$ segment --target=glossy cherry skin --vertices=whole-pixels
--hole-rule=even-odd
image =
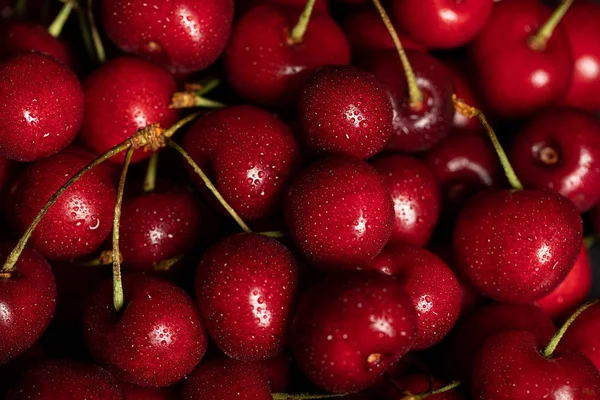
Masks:
[[[559,101],[568,89],[573,70],[573,60],[565,31],[559,23],[548,42],[546,49],[540,51],[532,49],[529,44],[529,40],[548,19],[551,12],[543,3],[536,0],[504,0],[497,4],[487,24],[470,48],[470,56],[475,70],[483,101],[492,112],[502,117],[513,118],[524,117]]]
[[[278,107],[295,105],[305,80],[316,68],[326,65],[345,65],[350,63],[350,49],[344,34],[332,19],[324,13],[313,13],[301,43],[293,44],[289,38],[289,33],[298,21],[301,10],[290,10],[268,5],[252,8],[236,22],[225,55],[225,66],[228,79],[239,95],[253,104]]]
[[[453,242],[459,270],[462,275],[468,278],[481,293],[498,301],[517,303],[528,303],[541,298],[557,287],[564,279],[572,267],[580,251],[582,236],[582,221],[573,203],[558,193],[538,190],[500,190],[490,189],[471,198],[460,213],[453,232]]]
[[[114,186],[101,171],[91,170],[65,192],[50,209],[38,225],[29,241],[29,245],[37,250],[45,257],[54,260],[66,260],[90,254],[100,247],[112,229],[113,216],[116,199],[116,192]],[[23,234],[40,210],[55,192],[90,161],[81,157],[65,153],[61,153],[30,165],[23,171],[16,182],[12,199],[11,216],[19,233]]]
[[[555,190],[571,200],[581,212],[589,211],[600,199],[600,187],[596,184],[600,178],[600,123],[593,114],[571,108],[560,108],[546,111],[532,119],[523,130],[518,133],[513,142],[509,155],[510,162],[523,185],[528,188]]]
[[[134,385],[124,382],[119,382],[123,395],[123,400],[174,400],[178,399],[178,392],[177,387],[155,388],[157,387],[145,387]]]
[[[217,359],[202,363],[186,380],[182,389],[181,400],[214,400],[223,399],[256,400],[271,400],[272,396],[267,379],[260,367],[254,363],[249,363],[228,359]]]
[[[486,0],[453,1],[449,0],[392,0],[391,5],[391,13],[398,25],[417,41],[429,48],[442,49],[448,49],[462,46],[472,41],[484,27],[492,12],[494,0]]]
[[[475,357],[482,344],[490,337],[498,333],[519,330],[531,331],[536,337],[540,346],[546,345],[555,332],[555,328],[550,317],[539,308],[533,305],[516,305],[497,303],[492,303],[480,307],[470,314],[460,319],[446,341],[446,353],[445,362],[446,370],[453,379],[467,379],[471,373]]]
[[[119,378],[127,382],[143,386],[161,387],[173,385],[181,380],[193,370],[203,357],[207,347],[207,337],[193,300],[181,289],[169,282],[140,275],[123,276],[123,287],[125,298],[125,305],[118,314],[113,307],[112,281],[105,281],[91,296],[83,316],[84,337],[91,354]]]
[[[383,149],[392,134],[392,106],[384,87],[374,76],[363,70],[352,66],[327,66],[316,70],[306,84],[300,97],[299,112],[302,125],[301,140],[311,152],[321,155],[346,155],[366,159],[376,154]]]
[[[31,52],[13,56],[0,65],[0,156],[19,161],[33,161],[53,155],[68,146],[74,138],[82,124],[84,108],[84,100],[82,88],[75,74],[66,66],[52,57],[39,53]]]
[[[233,0],[180,0],[174,3],[157,0],[109,0],[101,3],[103,27],[110,38],[121,50],[144,57],[177,73],[187,73],[205,69],[217,59],[224,49],[230,34],[233,15]]]
[[[567,105],[590,111],[600,110],[600,97],[594,94],[600,90],[600,27],[597,22],[600,17],[600,6],[593,2],[575,2],[560,22],[566,32],[574,61],[574,70],[570,85],[566,95],[562,102]]]
[[[191,126],[183,140],[183,147],[208,176],[226,201],[243,219],[252,221],[269,217],[275,214],[280,210],[285,188],[299,163],[300,152],[296,141],[289,127],[281,121],[273,114],[253,106],[232,106],[210,112],[199,119]],[[218,204],[214,198],[194,171],[187,168],[197,186],[202,190],[209,201]]]
[[[398,54],[395,50],[379,52],[373,55],[366,62],[366,69],[372,73],[384,84],[391,99],[394,113],[393,126],[394,132],[385,149],[406,152],[417,152],[427,150],[436,144],[450,132],[455,111],[451,99],[453,92],[452,78],[448,70],[435,59],[423,51],[407,51],[407,55],[416,76],[417,84],[423,95],[423,100],[421,108],[414,111],[409,104],[408,86]]]
[[[85,115],[80,136],[85,146],[99,155],[134,135],[136,131],[154,123],[159,123],[162,128],[167,129],[177,121],[177,110],[169,108],[172,96],[176,89],[175,82],[168,72],[144,60],[131,57],[120,57],[107,62],[93,72],[84,80],[85,102]],[[132,163],[150,157],[151,153],[139,150],[133,154]],[[124,160],[125,152],[111,158],[110,161],[121,164]]]
[[[533,333],[525,331],[512,331],[498,334],[487,340],[479,351],[473,369],[471,385],[474,400],[492,399],[497,400],[524,398],[538,399],[551,398],[567,398],[581,400],[592,400],[600,397],[600,373],[589,360],[579,353],[556,351],[550,358],[545,358],[542,353],[543,348]]]
[[[236,234],[229,237],[211,247],[203,257],[197,271],[195,286],[197,302],[211,337],[223,352],[232,358],[244,361],[256,361],[273,357],[280,353],[285,343],[286,326],[290,319],[291,308],[298,278],[298,269],[290,252],[276,240],[257,234]]]
[[[424,350],[440,342],[450,331],[459,317],[461,306],[461,288],[453,272],[445,263],[432,253],[417,246],[405,244],[397,244],[387,246],[371,263],[370,268],[377,270],[385,274],[395,276],[411,299],[417,314],[417,336],[412,350]]]
[[[600,346],[600,338],[597,333],[600,326],[600,306],[597,303],[581,313],[568,328],[559,345],[559,349],[563,351],[572,351],[579,352],[592,361],[598,370],[600,370],[600,353],[597,351]]]
[[[303,371],[315,384],[328,391],[335,392],[354,392],[368,387],[375,383],[382,373],[410,350],[417,337],[417,317],[410,298],[395,278],[376,273],[357,272],[344,275],[334,275],[324,279],[304,293],[295,316],[292,331],[292,346],[296,360]]]
[[[0,364],[4,364],[31,347],[46,329],[51,321],[55,309],[57,296],[55,281],[49,264],[38,253],[26,247],[15,265],[15,271],[10,273],[10,277],[0,277],[0,310],[2,310],[2,317],[0,321]],[[15,248],[13,243],[0,243],[0,259],[4,265],[7,255]]]
[[[390,194],[383,180],[373,167],[358,159],[345,157],[333,157],[318,161],[304,169],[288,191],[285,201],[285,217],[292,240],[311,264],[329,270],[343,270],[354,269],[370,262],[383,248],[390,237],[394,222],[394,210]]]
[[[41,362],[30,369],[20,378],[15,387],[10,390],[7,399],[12,400],[53,400],[76,399],[103,400],[123,400],[124,398],[121,390],[114,378],[105,370],[97,366],[69,360],[50,360]]]
[[[370,163],[382,177],[391,194],[394,205],[395,220],[389,243],[408,243],[423,246],[428,243],[438,220],[440,208],[440,195],[438,186],[434,175],[424,163],[418,159],[400,155],[385,155],[374,160]]]
[[[407,398],[407,392],[413,395],[417,395],[422,393],[426,393],[432,390],[445,386],[444,382],[440,380],[422,373],[413,373],[395,379],[398,386],[387,383],[384,385],[383,394],[383,399],[388,400],[403,400]],[[432,395],[425,398],[432,400],[462,400],[464,397],[455,389],[441,393]]]

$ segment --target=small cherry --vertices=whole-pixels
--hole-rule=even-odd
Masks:
[[[157,0],[109,0],[101,2],[102,25],[110,39],[123,51],[144,57],[176,73],[188,73],[205,69],[217,59],[224,49],[230,34],[233,16],[233,0],[199,0],[193,1],[181,0],[174,3]]]
[[[600,354],[597,349],[600,348],[600,336],[597,334],[600,327],[600,304],[595,304],[588,308],[577,317],[566,332],[559,345],[559,349],[563,351],[572,351],[581,353],[594,363],[594,364],[600,372]]]
[[[434,377],[421,373],[413,373],[401,377],[395,380],[394,384],[390,383],[385,383],[383,391],[383,399],[388,400],[421,400],[425,399],[434,400],[461,400],[465,398],[454,388],[458,386],[458,382],[450,386],[445,386],[444,382]]]
[[[369,263],[383,248],[390,237],[394,222],[394,211],[391,196],[383,180],[372,166],[358,159],[345,157],[333,157],[321,160],[305,168],[288,190],[284,211],[287,224],[293,241],[310,263],[322,268],[332,270],[342,270],[355,269]]]
[[[386,370],[410,350],[416,338],[417,317],[409,296],[404,291],[399,283],[392,277],[376,273],[357,272],[346,275],[331,276],[321,281],[304,293],[294,320],[292,331],[292,345],[296,361],[308,377],[321,388],[333,392],[355,392],[373,385]]]
[[[546,111],[533,118],[515,137],[509,155],[511,163],[524,186],[528,188],[555,190],[572,201],[582,213],[592,208],[600,199],[600,187],[596,184],[600,178],[600,124],[595,115],[572,108],[560,108]]]
[[[300,139],[311,152],[321,155],[346,155],[364,159],[372,157],[383,149],[391,136],[393,115],[392,106],[384,88],[374,76],[359,68],[350,66],[327,66],[316,70],[306,84],[300,97],[299,111],[303,129],[300,133]]]
[[[68,146],[78,132],[83,120],[84,100],[82,88],[77,78],[69,68],[52,57],[39,53],[32,53],[17,54],[0,64],[0,156],[19,161],[34,161],[54,154]]]

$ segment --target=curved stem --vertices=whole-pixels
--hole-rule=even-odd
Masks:
[[[456,111],[469,118],[477,117],[485,129],[492,143],[499,158],[507,178],[510,184],[513,189],[522,190],[523,187],[509,161],[507,156],[497,138],[496,134],[484,115],[481,111],[467,104],[463,100],[459,99],[454,93],[453,100]]]
[[[208,177],[189,155],[184,149],[171,139],[168,139],[167,143],[180,154],[200,177],[206,186],[220,203],[227,211],[231,216],[245,232],[252,232],[248,226],[235,211],[225,200],[212,183]]]
[[[552,356],[558,345],[560,341],[570,326],[575,320],[579,315],[589,308],[599,303],[600,299],[597,299],[586,303],[576,310],[561,327],[557,333],[553,336],[547,346],[543,352],[544,357],[549,358]]]
[[[70,0],[67,0],[63,5],[61,9],[56,17],[49,27],[48,31],[53,37],[57,38],[61,34],[62,30],[74,7],[74,1]]]
[[[288,42],[291,44],[297,44],[302,42],[310,20],[314,7],[316,0],[307,0],[305,7],[299,18],[297,24],[293,27],[288,36]]]
[[[87,8],[88,18],[92,39],[96,53],[97,58],[100,63],[104,63],[106,59],[106,56],[103,44],[99,33],[97,27],[95,20],[93,9],[93,0],[88,0],[87,4]]]
[[[158,161],[158,152],[154,152],[148,162],[143,188],[144,192],[154,192],[156,185],[156,180]]]
[[[418,86],[415,74],[395,29],[385,9],[379,0],[373,0],[373,3],[377,9],[393,41],[401,61],[407,81],[410,100],[410,109],[417,110],[421,109],[423,101],[423,95]]]
[[[538,31],[534,36],[530,38],[529,43],[530,47],[534,50],[538,51],[542,51],[546,49],[547,43],[551,37],[555,29],[574,1],[575,0],[564,0],[553,13],[550,17]]]

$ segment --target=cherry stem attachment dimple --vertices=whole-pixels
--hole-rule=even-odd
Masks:
[[[301,14],[297,23],[291,30],[288,36],[288,42],[291,44],[297,44],[302,42],[310,20],[314,7],[316,0],[307,0],[305,7]]]
[[[596,299],[586,303],[574,312],[561,327],[550,340],[543,352],[544,357],[549,358],[552,356],[558,345],[560,341],[570,326],[575,320],[581,314],[590,307],[600,303],[600,299]]]
[[[66,0],[58,14],[54,20],[48,28],[48,31],[50,35],[56,38],[60,35],[66,22],[70,15],[73,8],[75,8],[76,4],[74,0]]]
[[[393,41],[401,62],[407,81],[410,100],[409,104],[412,110],[416,110],[417,111],[421,109],[423,105],[423,95],[418,85],[416,77],[408,58],[395,29],[385,9],[379,0],[373,0],[373,3],[377,9],[380,16]]]
[[[455,108],[460,114],[469,118],[477,117],[485,129],[495,149],[510,185],[513,189],[522,190],[523,187],[509,161],[507,156],[498,140],[498,139],[493,129],[482,112],[478,109],[467,104],[456,96],[454,93],[452,97]]]
[[[94,15],[93,8],[93,0],[88,0],[87,5],[87,13],[89,25],[94,46],[98,62],[102,64],[106,61],[106,56],[103,44],[97,26]]]
[[[311,394],[297,394],[277,393],[273,393],[272,396],[273,400],[302,400],[321,399],[336,398],[345,396],[350,393],[334,394],[319,395]]]
[[[144,192],[154,192],[156,185],[156,180],[158,161],[158,151],[152,154],[149,160],[144,181],[143,188]]]
[[[547,43],[551,37],[555,29],[570,7],[575,0],[564,0],[557,8],[550,17],[538,31],[535,35],[530,38],[529,44],[532,49],[538,51],[542,51],[546,49]]]

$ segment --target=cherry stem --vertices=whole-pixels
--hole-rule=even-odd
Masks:
[[[10,272],[0,272],[0,279],[10,279],[12,275],[12,273]]]
[[[100,256],[91,260],[82,263],[78,263],[77,265],[86,267],[90,266],[105,266],[113,264],[113,250],[105,250],[101,252]],[[121,262],[123,262],[122,254],[119,254]]]
[[[453,381],[445,386],[416,395],[416,396],[415,400],[423,400],[431,396],[439,394],[450,391],[456,388],[461,385],[461,381]]]
[[[293,27],[288,36],[288,42],[291,44],[297,44],[302,42],[310,20],[314,7],[316,0],[307,0],[304,10],[302,12],[296,25]]]
[[[19,17],[23,17],[25,15],[27,7],[27,0],[17,0],[17,1],[14,7],[14,14]]]
[[[106,61],[106,56],[104,48],[95,20],[93,9],[93,0],[88,0],[87,4],[88,6],[87,13],[92,39],[94,46],[98,62],[102,64]]]
[[[143,189],[146,193],[154,191],[156,186],[156,180],[158,161],[158,153],[153,153],[150,159],[149,159],[143,186]]]
[[[86,15],[86,11],[82,7],[78,7],[76,10],[82,36],[88,56],[90,60],[94,60],[96,56],[94,46],[90,32],[90,29]]]
[[[523,187],[509,161],[507,156],[497,138],[496,134],[483,113],[479,110],[469,105],[455,95],[457,94],[453,94],[453,100],[456,111],[462,115],[469,118],[477,117],[485,129],[492,143],[499,158],[507,178],[510,184],[513,189],[522,190]]]
[[[560,341],[570,326],[580,314],[582,314],[585,310],[594,305],[600,303],[600,299],[596,299],[586,303],[583,305],[573,313],[550,340],[547,346],[543,352],[544,357],[549,358],[552,356],[558,345]]]
[[[227,106],[226,104],[213,100],[208,99],[199,94],[199,92],[187,92],[177,92],[173,94],[171,103],[168,108],[176,109],[191,108],[195,107],[212,108],[222,108]]]
[[[264,232],[260,232],[259,234],[267,237],[274,238],[281,238],[285,237],[285,234],[283,232],[279,231],[268,231]]]
[[[592,234],[585,237],[584,236],[583,242],[584,240],[584,245],[586,249],[590,249],[595,243],[597,239],[597,236],[594,234]]]
[[[529,41],[529,45],[533,50],[542,51],[546,49],[547,43],[551,37],[555,29],[574,1],[575,0],[564,0],[553,13],[550,17],[538,31]]]
[[[377,9],[393,41],[401,61],[407,81],[410,100],[410,106],[412,110],[421,110],[423,103],[423,95],[417,84],[417,79],[396,31],[385,9],[379,0],[373,0],[373,3]]]
[[[75,1],[71,0],[66,0],[63,5],[61,9],[56,17],[49,27],[48,32],[56,39],[61,33],[65,24],[71,13],[71,12],[75,6]]]
[[[183,257],[183,255],[179,255],[174,257],[156,262],[155,264],[154,262],[153,269],[156,271],[169,271],[171,267],[181,260]]]
[[[276,393],[272,393],[273,400],[303,400],[318,399],[322,399],[342,397],[348,395],[348,393],[336,394],[319,395],[309,394],[298,394]]]
[[[212,183],[208,177],[189,155],[184,149],[171,139],[168,139],[166,143],[182,155],[182,156],[202,180],[206,186],[225,209],[244,231],[250,233],[252,231],[236,212],[225,200],[214,185]]]

